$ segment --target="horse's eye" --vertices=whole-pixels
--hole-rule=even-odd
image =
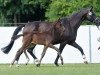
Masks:
[[[90,15],[92,15],[92,12],[87,13]]]

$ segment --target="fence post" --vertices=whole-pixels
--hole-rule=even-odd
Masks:
[[[91,46],[91,26],[89,26],[89,58],[90,58],[89,62],[92,63],[92,57]]]

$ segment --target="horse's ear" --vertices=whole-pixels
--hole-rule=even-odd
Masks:
[[[93,10],[93,6],[91,6],[90,9],[91,12]]]
[[[59,23],[60,19],[59,17],[57,21],[58,21]]]

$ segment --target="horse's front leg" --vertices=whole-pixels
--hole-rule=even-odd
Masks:
[[[57,51],[59,56],[61,60],[61,64],[63,65],[63,57],[62,57],[59,49],[51,44],[48,46],[50,47]]]
[[[59,48],[60,52],[60,54],[61,54],[66,44],[67,43],[61,43]],[[58,64],[59,55],[57,55],[57,56],[54,63],[56,66],[60,66]]]
[[[82,48],[75,42],[71,43],[70,45],[78,49],[81,53],[83,57],[85,65],[86,64],[88,64],[86,57]]]

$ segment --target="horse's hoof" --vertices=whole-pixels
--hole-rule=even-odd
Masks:
[[[27,64],[28,63],[24,64],[27,65]]]
[[[36,64],[37,67],[40,67],[40,64]]]
[[[36,65],[40,63],[41,62],[37,59],[35,59],[35,63]]]
[[[83,62],[86,64],[88,64],[88,62],[86,61]]]
[[[54,64],[58,67],[59,66],[58,63],[55,62]]]

